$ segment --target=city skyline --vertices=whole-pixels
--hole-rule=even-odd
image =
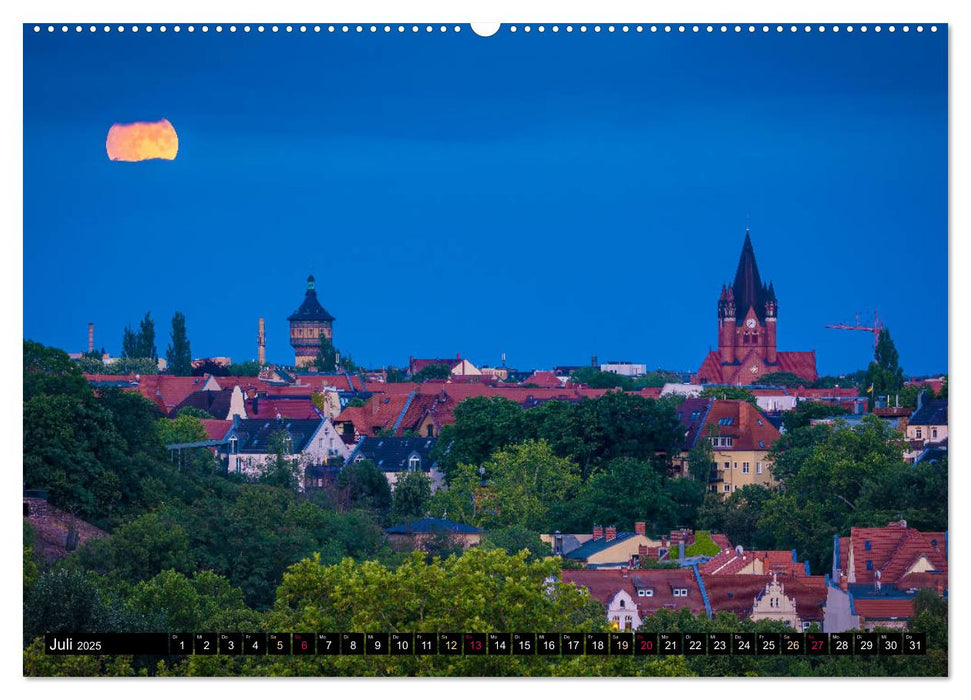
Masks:
[[[194,357],[228,355],[236,361],[256,358],[257,318],[266,317],[268,361],[292,363],[285,319],[300,303],[307,275],[316,275],[320,302],[335,316],[334,345],[364,366],[405,365],[409,356],[463,356],[482,364],[536,368],[616,359],[693,372],[717,342],[714,324],[718,288],[731,279],[747,225],[765,278],[773,280],[779,298],[779,347],[815,350],[821,375],[863,369],[873,356],[871,336],[824,328],[876,310],[890,329],[908,375],[947,372],[947,145],[946,36],[923,34],[855,37],[847,35],[522,37],[503,32],[488,39],[465,33],[427,36],[35,35],[25,27],[24,124],[24,336],[71,351],[86,350],[87,322],[96,323],[95,344],[117,355],[124,327],[151,310],[162,355],[174,311],[184,311]],[[112,123],[168,118],[180,135],[175,161],[110,162],[103,148]]]

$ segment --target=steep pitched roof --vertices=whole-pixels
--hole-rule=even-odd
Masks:
[[[233,424],[233,420],[202,419],[203,426],[206,431],[207,439],[212,440],[221,440],[227,435]]]
[[[709,398],[688,398],[680,404],[677,410],[677,416],[684,429],[684,438],[681,449],[689,450],[695,446],[700,431],[705,424],[708,412],[714,400]]]
[[[413,454],[420,458],[422,471],[428,471],[433,465],[430,454],[437,443],[437,438],[368,437],[364,437],[350,457],[348,461],[354,460],[360,457],[370,460],[382,471],[389,472],[401,472],[409,470],[409,461]]]
[[[564,555],[566,558],[574,560],[585,560],[594,555],[615,546],[620,543],[637,535],[633,532],[617,532],[615,538],[609,541],[605,538],[587,541],[581,546]]]
[[[922,555],[935,570],[942,572],[946,578],[948,566],[946,551],[946,533],[938,532],[923,533],[907,527],[905,520],[880,528],[852,528],[848,548],[852,548],[855,583],[874,583],[876,572],[880,571],[882,584],[892,584],[898,581],[904,574]],[[841,550],[841,560],[847,563],[848,557],[844,558]],[[843,541],[841,537],[840,544],[842,549]],[[872,564],[867,567],[868,560]]]
[[[231,404],[233,389],[223,389],[216,391],[196,391],[188,395],[167,414],[170,418],[175,417],[183,408],[190,407],[204,411],[212,415],[214,419],[222,420],[228,417]]]
[[[761,322],[765,322],[765,303],[769,297],[769,292],[763,284],[760,277],[748,229],[745,238],[732,288],[736,307],[736,324],[741,325],[744,321],[745,317],[751,307]]]
[[[815,351],[779,351],[777,354],[777,369],[774,371],[783,372],[788,372],[810,381],[814,381],[818,378]]]
[[[743,576],[729,575],[705,575],[702,571],[702,577],[713,613],[722,612],[731,612],[745,618],[751,613],[755,598],[759,596],[773,578],[771,574]],[[819,621],[823,619],[824,607],[828,592],[824,576],[796,577],[785,575],[777,575],[777,580],[783,585],[784,595],[795,599],[797,613],[802,621]]]
[[[551,371],[535,371],[521,383],[524,385],[529,384],[534,384],[538,387],[551,388],[559,388],[563,386],[565,382]]]
[[[909,423],[911,425],[947,425],[948,421],[948,404],[947,400],[937,399],[925,401],[922,405],[921,408],[915,411],[911,417]]]
[[[286,432],[291,438],[290,454],[296,454],[302,452],[308,447],[311,440],[324,421],[319,418],[315,420],[295,420],[283,419],[279,420],[253,419],[240,420],[232,432],[238,439],[237,449],[238,453],[264,454],[268,452],[275,435],[281,432]]]
[[[627,592],[635,603],[638,613],[642,617],[653,614],[662,609],[676,611],[686,607],[695,615],[705,612],[705,604],[693,572],[689,569],[645,570],[599,569],[562,570],[561,580],[587,589],[591,597],[607,606],[621,590]],[[651,596],[638,596],[637,588],[653,590]],[[688,596],[674,596],[673,590],[688,588]]]
[[[731,450],[768,450],[781,437],[780,433],[756,407],[746,401],[736,400],[716,399],[712,403],[705,417],[704,424],[698,429],[699,437],[706,438],[710,435],[728,437],[733,437]]]
[[[315,289],[315,281],[312,275],[308,277],[308,287],[303,301],[297,310],[286,319],[289,321],[334,321],[335,319],[318,301]]]

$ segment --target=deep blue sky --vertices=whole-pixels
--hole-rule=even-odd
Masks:
[[[463,356],[481,364],[496,364],[504,351],[510,365],[526,369],[618,359],[694,371],[717,340],[715,310],[721,283],[732,281],[748,220],[761,275],[774,282],[779,302],[779,348],[816,351],[821,374],[864,368],[872,353],[872,337],[823,327],[877,309],[891,330],[907,374],[947,371],[947,33],[617,34],[517,33],[478,38],[465,26],[460,34],[321,34],[53,33],[24,30],[24,336],[71,351],[86,349],[87,322],[96,323],[96,344],[118,355],[123,328],[151,310],[163,354],[174,310],[185,312],[194,356],[256,357],[257,317],[266,317],[269,360],[292,363],[285,319],[302,301],[307,274],[316,275],[320,300],[335,317],[335,345],[364,365],[405,364],[410,356]],[[113,122],[170,119],[181,138],[178,159],[131,164],[108,161],[104,139]]]

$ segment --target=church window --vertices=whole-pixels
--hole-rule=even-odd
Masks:
[[[749,344],[749,334],[747,333],[745,333],[743,337],[743,344]]]

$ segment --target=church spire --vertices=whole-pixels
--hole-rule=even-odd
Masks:
[[[747,229],[732,289],[735,300],[739,324],[752,307],[760,321],[764,322],[767,291],[763,285],[760,277],[750,236],[749,230]]]

